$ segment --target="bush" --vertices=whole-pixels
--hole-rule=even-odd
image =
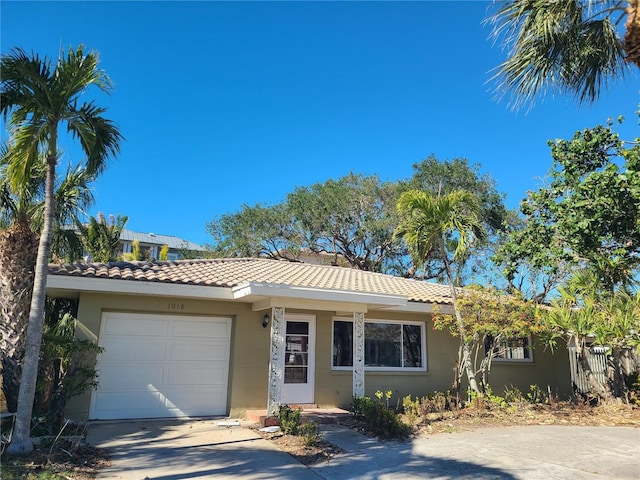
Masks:
[[[279,424],[282,430],[285,434],[294,435],[298,435],[299,430],[301,425],[301,409],[292,409],[287,405],[281,405],[279,409],[278,416]]]
[[[309,421],[302,424],[299,428],[299,433],[303,438],[305,445],[309,447],[317,445],[321,440],[319,424],[315,421]]]
[[[352,406],[352,411],[355,417],[364,424],[368,431],[375,435],[385,439],[404,438],[409,434],[409,426],[401,421],[392,409],[383,404],[368,397],[363,396],[353,397]]]

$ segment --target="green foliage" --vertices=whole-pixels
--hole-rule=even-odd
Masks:
[[[608,286],[603,286],[601,278],[595,272],[587,270],[575,273],[567,284],[559,288],[560,297],[552,301],[550,308],[541,308],[538,313],[548,330],[546,342],[554,349],[560,339],[577,348],[579,366],[588,380],[593,393],[606,401],[612,397],[627,398],[627,374],[622,367],[622,359],[629,351],[634,352],[640,344],[640,292],[633,293],[621,288],[610,290]],[[587,351],[590,345],[596,345],[608,348],[607,356],[610,364],[608,381],[604,384],[593,375],[587,357]]]
[[[285,201],[274,206],[254,205],[243,205],[240,212],[224,215],[207,223],[207,230],[213,237],[215,254],[222,256],[260,256],[293,260],[304,260],[315,255],[327,262],[359,269],[406,276],[418,276],[405,246],[394,238],[394,230],[398,224],[396,205],[400,194],[407,189],[418,189],[436,194],[465,189],[477,195],[480,200],[480,218],[490,233],[494,234],[513,218],[504,206],[504,196],[496,192],[494,180],[487,176],[479,176],[479,165],[469,165],[466,159],[440,161],[432,156],[414,165],[414,177],[398,182],[382,182],[376,177],[352,173],[336,180],[332,179],[306,187],[298,187],[286,197]],[[425,267],[421,277],[434,278],[443,273],[441,252],[434,250],[421,264]],[[463,272],[469,263],[469,258],[458,258],[458,271]],[[447,242],[456,240],[448,237]]]
[[[301,424],[301,415],[302,409],[297,408],[292,410],[288,405],[282,405],[279,407],[278,418],[279,424],[282,430],[285,434],[294,435],[298,435]]]
[[[117,260],[119,243],[121,233],[128,220],[127,216],[122,217],[110,215],[108,224],[104,215],[100,212],[96,217],[90,217],[88,225],[84,225],[77,221],[76,225],[81,234],[83,244],[90,256],[92,261],[99,262],[108,262]]]
[[[79,214],[89,207],[93,202],[90,184],[95,179],[95,175],[90,175],[80,165],[73,168],[69,165],[66,169],[64,176],[59,176],[55,181],[54,201],[55,205],[51,253],[52,261],[74,261],[82,257],[82,242],[75,230],[65,227],[76,222]],[[4,229],[16,222],[22,222],[29,225],[30,229],[39,235],[44,221],[44,187],[46,176],[46,163],[44,158],[33,164],[31,172],[17,184],[11,185],[7,172],[10,158],[6,150],[0,153],[0,230]]]
[[[321,440],[320,430],[318,422],[314,421],[308,421],[301,424],[298,430],[298,434],[303,437],[304,442],[306,446],[311,447],[317,445]]]
[[[589,267],[596,271],[603,285],[610,289],[621,284],[627,284],[632,280],[640,262],[640,148],[637,142],[628,147],[613,130],[610,124],[577,132],[571,140],[558,140],[550,143],[553,162],[548,185],[535,192],[530,192],[520,205],[525,221],[523,228],[512,232],[509,239],[496,254],[495,261],[502,266],[506,277],[514,285],[514,278],[525,270],[544,274],[551,281],[537,299],[541,300],[559,281],[574,271]]]
[[[164,244],[166,245],[162,245],[159,255],[159,260],[162,261],[167,261],[168,259],[169,249],[168,245]]]
[[[505,398],[494,394],[489,386],[486,386],[484,392],[480,394],[471,390],[468,391],[469,398],[467,406],[479,410],[497,408],[503,409],[507,407],[508,403]]]
[[[480,393],[484,393],[489,384],[489,378],[493,358],[500,353],[506,341],[545,333],[545,325],[536,314],[537,305],[522,298],[517,291],[512,294],[505,294],[494,289],[477,286],[470,286],[461,291],[457,299],[457,306],[464,324],[465,336],[464,340],[471,350],[471,354],[473,370],[480,380]],[[445,315],[437,310],[432,317],[435,330],[445,330],[454,336],[460,336],[460,331],[457,319],[452,315]]]
[[[613,2],[606,0],[551,1],[545,0],[510,0],[498,3],[498,10],[489,20],[494,25],[493,36],[508,53],[508,58],[498,66],[494,79],[500,80],[497,91],[500,96],[510,91],[512,95],[512,104],[517,108],[523,105],[532,105],[537,97],[551,90],[561,93],[573,94],[579,102],[592,102],[598,99],[602,90],[615,80],[624,77],[628,70],[632,53],[638,63],[638,52],[634,52],[630,43],[625,51],[618,30],[626,15],[625,2]]]
[[[132,240],[132,252],[123,254],[122,258],[127,261],[142,261],[150,259],[149,254],[149,249],[145,250],[141,249],[139,240]]]
[[[83,394],[87,389],[97,387],[98,372],[92,365],[91,359],[102,350],[95,343],[85,340],[79,340],[74,337],[76,320],[74,316],[78,303],[63,299],[47,299],[47,321],[42,339],[34,409],[35,414],[44,417],[44,423],[50,435],[54,435],[60,430],[66,405],[71,398]]]
[[[351,410],[355,417],[365,425],[365,427],[375,435],[385,439],[405,438],[409,433],[409,426],[402,422],[393,410],[382,403],[365,396],[357,396],[352,399]]]

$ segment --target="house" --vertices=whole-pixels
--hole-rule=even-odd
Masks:
[[[354,395],[372,395],[376,390],[393,391],[394,402],[408,394],[423,395],[451,388],[458,344],[447,332],[434,330],[431,319],[434,307],[451,312],[449,288],[441,285],[341,267],[254,258],[50,265],[47,286],[49,296],[79,299],[77,336],[95,341],[105,350],[98,355],[99,387],[71,401],[66,414],[77,420],[221,415],[242,416],[247,409],[267,409],[273,413],[279,404],[312,404],[324,407],[348,405]],[[514,347],[514,354],[494,361],[491,380],[494,387],[515,386],[525,390],[533,383],[563,395],[571,392],[567,354],[555,354],[538,347],[535,341]]]
[[[139,241],[141,251],[145,252],[149,258],[158,260],[161,248],[165,245],[169,247],[168,256],[168,260],[177,260],[183,258],[183,251],[201,252],[206,251],[205,247],[175,236],[136,232],[128,229],[123,229],[120,235],[119,248],[119,252],[124,254],[133,252],[133,241]]]

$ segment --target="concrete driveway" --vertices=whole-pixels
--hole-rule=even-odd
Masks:
[[[381,443],[340,426],[332,425],[323,426],[323,437],[345,449],[346,453],[336,456],[329,462],[308,469],[248,428],[218,426],[218,419],[184,422],[156,422],[99,423],[90,425],[87,438],[90,444],[111,450],[113,465],[101,473],[99,479],[150,480],[199,479],[330,479],[380,479],[384,480],[427,479],[640,479],[640,429],[628,427],[595,427],[539,426],[479,429],[474,431],[427,436],[404,442]]]

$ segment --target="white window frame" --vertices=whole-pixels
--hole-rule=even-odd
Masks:
[[[532,339],[531,335],[525,335],[527,336],[518,337],[518,339],[523,338],[527,338],[527,347],[513,347],[509,344],[511,340],[507,338],[502,340],[501,345],[497,348],[504,348],[505,353],[507,352],[511,352],[516,349],[523,348],[523,356],[525,348],[528,352],[529,358],[509,358],[498,356],[496,352],[493,355],[492,361],[502,363],[531,363],[534,361],[533,356]],[[506,346],[503,345],[506,343]]]
[[[365,366],[365,371],[390,372],[423,372],[427,371],[426,326],[426,322],[414,321],[390,320],[365,318],[365,324],[387,324],[412,325],[421,326],[421,347],[422,367],[377,367]],[[330,356],[331,370],[336,371],[352,371],[354,366],[333,366],[333,360],[334,336],[334,325],[336,321],[345,322],[353,324],[353,318],[347,317],[333,317],[331,329],[331,354]],[[404,352],[401,360],[404,360]]]

